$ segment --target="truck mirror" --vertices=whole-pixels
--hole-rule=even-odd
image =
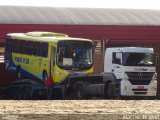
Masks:
[[[155,60],[156,66],[159,62],[159,58],[158,54],[155,54]]]
[[[93,47],[92,50],[93,56],[95,53],[95,49]]]

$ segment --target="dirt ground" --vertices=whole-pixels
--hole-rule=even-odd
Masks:
[[[74,100],[60,100],[32,101],[24,101],[6,100],[1,100],[0,103],[0,119],[5,120],[102,120],[123,119],[140,119],[138,120],[145,119],[160,119],[160,101],[158,100],[137,100],[139,101],[133,100],[80,100],[82,101]]]

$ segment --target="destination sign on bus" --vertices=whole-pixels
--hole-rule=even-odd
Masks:
[[[29,58],[27,58],[15,57],[15,61],[19,63],[29,64]]]

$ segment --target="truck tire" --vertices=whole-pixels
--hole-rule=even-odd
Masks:
[[[87,83],[85,82],[79,82],[75,84],[74,95],[74,99],[83,100],[83,99],[87,99]]]
[[[105,85],[104,92],[104,99],[108,99],[108,93],[109,85]]]
[[[147,100],[156,100],[158,98],[155,96],[147,96],[147,98],[146,96]]]
[[[115,97],[115,92],[114,83],[109,83],[108,88],[108,95],[109,99],[114,99]]]

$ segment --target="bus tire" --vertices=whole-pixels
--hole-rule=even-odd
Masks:
[[[42,80],[45,85],[46,83],[47,78],[48,80],[48,75],[46,71],[43,71]]]
[[[17,78],[20,79],[22,78],[21,69],[21,67],[19,65],[16,69],[17,73]]]

